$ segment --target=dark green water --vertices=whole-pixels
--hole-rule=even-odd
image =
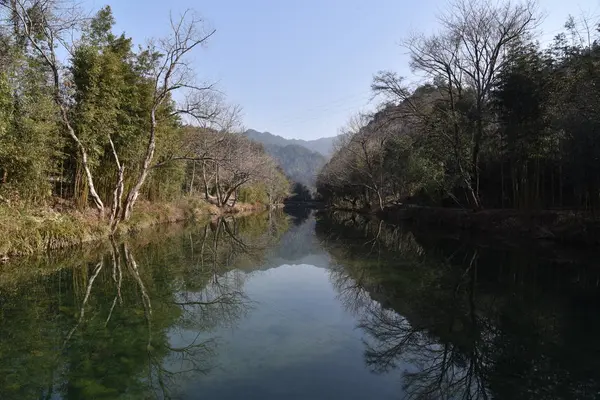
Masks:
[[[475,245],[344,214],[295,219],[279,214],[216,221],[206,226],[170,227],[143,234],[133,241],[4,265],[0,270],[0,399],[439,399],[600,399],[600,272],[595,254],[548,248],[501,249],[484,242]]]

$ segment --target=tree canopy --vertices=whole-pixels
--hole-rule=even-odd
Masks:
[[[469,0],[456,0],[440,18],[440,31],[431,35],[416,34],[402,42],[409,54],[413,71],[424,79],[413,84],[390,70],[376,73],[372,86],[374,94],[382,99],[381,108],[374,114],[356,116],[348,125],[334,155],[319,176],[318,191],[328,203],[359,208],[383,208],[398,202],[467,207],[477,210],[483,208],[567,208],[597,210],[600,193],[599,148],[596,132],[600,107],[598,86],[600,46],[598,31],[585,21],[579,24],[571,17],[565,25],[565,33],[558,34],[551,44],[545,47],[535,40],[535,30],[541,19],[534,3],[503,3]]]
[[[241,134],[240,108],[227,103],[226,98],[213,82],[206,82],[196,75],[190,57],[208,43],[216,31],[190,10],[170,19],[170,34],[162,38],[148,39],[146,46],[135,48],[131,37],[113,32],[115,21],[109,6],[102,8],[91,18],[85,18],[77,2],[24,0],[0,1],[0,202],[14,204],[48,204],[59,199],[71,202],[80,208],[95,207],[101,217],[109,219],[114,227],[121,221],[129,219],[137,200],[166,201],[188,194],[202,193],[219,207],[232,204],[243,189],[257,192],[256,198],[277,202],[288,193],[288,181],[261,146],[253,144]]]

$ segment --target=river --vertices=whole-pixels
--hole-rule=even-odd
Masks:
[[[0,267],[0,399],[549,399],[600,399],[600,270],[594,253],[528,245],[507,248],[484,242],[470,242],[348,214],[306,214],[291,217],[281,213],[215,220],[206,224],[164,226],[123,242],[23,259]]]

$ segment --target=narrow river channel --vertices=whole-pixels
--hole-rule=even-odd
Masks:
[[[125,243],[108,243],[91,248],[16,261],[0,268],[0,399],[390,399],[597,399],[600,395],[600,299],[598,259],[583,252],[493,246],[467,243],[349,214],[306,214],[293,217],[278,213],[212,221],[207,225],[169,226],[143,233]]]

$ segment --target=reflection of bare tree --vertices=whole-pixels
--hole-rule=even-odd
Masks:
[[[250,303],[241,287],[242,280],[238,278],[239,272],[232,271],[214,280],[209,281],[203,290],[194,292],[181,292],[177,294],[174,304],[181,307],[184,311],[181,321],[181,327],[191,327],[199,324],[206,328],[210,328],[218,326],[231,326],[247,312]]]
[[[276,232],[269,229],[269,219],[264,219],[265,226],[259,225],[258,229],[243,218],[237,218],[233,216],[228,216],[215,219],[203,229],[203,231],[198,237],[199,242],[193,243],[194,252],[193,256],[195,263],[192,271],[195,278],[200,277],[205,278],[209,273],[211,282],[218,282],[225,275],[236,269],[243,270],[247,267],[253,267],[261,263],[263,257],[276,238]],[[237,278],[242,278],[244,274],[237,274]],[[253,222],[260,220],[258,216]]]
[[[144,310],[144,314],[148,325],[148,349],[150,352],[152,340],[152,306],[151,301],[143,281],[140,276],[137,264],[133,255],[126,244],[123,244],[123,250],[125,255],[126,263],[127,267],[138,286],[139,290],[140,290],[142,302]]]
[[[112,274],[112,278],[116,286],[116,293],[107,318],[105,324],[105,328],[109,322],[118,301],[122,305],[123,303],[121,291],[123,276],[121,265],[121,260],[120,253],[114,240],[111,240],[111,258],[113,266]]]
[[[33,291],[25,297],[33,306],[20,306],[17,294],[2,294],[2,300],[9,298],[8,308],[3,302],[3,310],[22,309],[27,312],[28,322],[19,320],[1,332],[12,340],[16,332],[28,332],[10,351],[11,359],[3,370],[10,374],[1,381],[30,387],[44,397],[86,397],[93,391],[95,397],[113,398],[116,393],[125,393],[136,398],[163,398],[174,397],[183,380],[194,379],[194,375],[207,374],[217,367],[218,333],[220,328],[233,326],[248,310],[250,303],[242,290],[249,272],[258,265],[254,257],[261,257],[263,246],[286,225],[271,222],[278,232],[268,231],[267,218],[237,219],[229,218],[204,227],[187,227],[186,235],[171,236],[161,235],[163,242],[152,242],[146,237],[123,244],[114,242],[98,248],[107,251],[90,253],[73,259],[74,268],[67,268],[33,283]],[[6,390],[4,386],[1,393],[26,393],[19,388]],[[11,373],[13,363],[18,374]],[[2,350],[11,349],[6,342]]]
[[[404,386],[409,399],[487,399],[489,395],[485,383],[485,374],[482,361],[478,356],[478,352],[473,348],[465,354],[465,350],[452,341],[443,341],[432,335],[430,329],[414,326],[405,318],[391,310],[387,310],[377,305],[371,308],[366,314],[360,325],[367,335],[365,356],[367,365],[378,373],[384,373],[396,369],[402,364],[412,365],[412,370],[404,372]]]
[[[368,256],[347,257],[352,251],[347,251],[343,262],[334,265],[331,270],[331,280],[343,304],[360,318],[359,326],[365,333],[365,362],[375,373],[387,373],[396,369],[403,369],[403,383],[409,399],[486,399],[490,397],[486,382],[486,345],[493,337],[493,329],[477,311],[475,297],[475,284],[477,277],[477,252],[473,253],[464,273],[452,275],[457,277],[453,282],[443,282],[439,280],[447,276],[438,272],[425,276],[427,265],[416,263],[422,250],[411,241],[398,235],[398,231],[388,232],[381,224],[373,225],[372,240],[357,244]],[[379,256],[375,256],[370,252],[386,250],[391,243],[395,249],[404,249],[399,254],[404,254],[421,269],[422,276],[433,280],[421,282],[422,287],[411,287],[403,290],[401,298],[393,283],[385,280],[389,275],[380,275]],[[443,265],[437,265],[435,271],[448,270]],[[380,247],[374,244],[382,240],[388,241]],[[383,263],[391,261],[383,257]]]
[[[318,232],[321,239],[321,243],[324,247],[342,250],[346,252],[355,252],[362,258],[367,256],[379,257],[382,251],[393,251],[412,258],[424,256],[424,249],[417,241],[413,233],[399,225],[388,224],[384,221],[349,212],[335,212],[330,217],[336,228]]]
[[[146,328],[145,346],[147,354],[147,375],[146,382],[149,388],[158,398],[170,398],[174,389],[178,387],[179,380],[194,374],[208,374],[214,367],[210,361],[215,357],[216,337],[207,337],[207,333],[216,326],[233,323],[247,311],[248,302],[242,290],[243,280],[236,271],[227,271],[220,262],[222,258],[216,257],[211,264],[208,279],[204,280],[201,289],[185,290],[180,288],[166,294],[172,297],[158,297],[158,310],[153,306],[152,293],[148,285],[148,275],[143,273],[143,268],[138,263],[131,248],[126,244],[119,245],[112,241],[109,257],[103,257],[93,269],[87,281],[85,293],[79,309],[77,320],[64,339],[63,349],[67,347],[79,327],[98,313],[91,313],[89,319],[86,310],[89,305],[95,283],[103,281],[99,277],[105,266],[105,262],[111,262],[110,278],[106,281],[115,285],[115,294],[110,304],[107,318],[103,322],[104,328],[109,327],[111,319],[123,307],[124,281],[134,282],[134,287],[128,286],[129,296],[136,292],[138,304],[143,311]],[[188,332],[188,341],[174,346],[166,335],[165,329],[174,327],[164,325],[164,312],[177,314],[177,309],[182,310],[177,325]],[[207,229],[201,247],[203,252],[218,249],[218,244],[211,246],[206,245]],[[195,272],[202,273],[204,264],[202,268]],[[196,333],[189,337],[191,331]]]
[[[174,347],[167,343],[153,341],[153,318],[152,303],[147,289],[141,277],[137,263],[132,253],[126,244],[122,246],[128,269],[136,282],[139,290],[147,325],[148,337],[147,341],[148,365],[148,384],[154,390],[160,390],[161,398],[170,398],[172,387],[176,386],[177,378],[183,375],[196,374],[208,374],[212,368],[208,362],[214,354],[215,341],[211,339],[199,341],[202,331],[201,329],[191,342],[182,346]],[[234,295],[229,296],[223,295],[208,301],[193,301],[187,302],[177,301],[173,304],[183,307],[190,306],[199,307],[204,315],[207,311],[206,306],[216,306],[222,303],[233,302]]]
[[[87,286],[85,295],[82,302],[79,313],[79,316],[76,323],[67,335],[63,343],[63,349],[67,345],[74,333],[83,321],[85,314],[85,309],[91,294],[94,282],[100,273],[103,267],[103,260],[101,260],[95,267],[91,277],[89,278]]]
[[[350,276],[342,265],[338,264],[330,265],[330,280],[338,293],[337,297],[348,311],[358,314],[368,307],[372,302],[369,292],[365,289],[366,279],[366,270],[362,269],[356,277]]]
[[[395,368],[401,362],[413,365],[417,369],[404,372],[404,386],[409,398],[424,399],[486,399],[490,397],[486,384],[487,380],[485,353],[486,340],[491,340],[493,336],[492,330],[484,324],[476,309],[474,298],[475,293],[476,265],[477,254],[475,251],[468,268],[455,283],[449,297],[445,297],[437,312],[428,307],[421,309],[421,302],[435,302],[426,291],[434,288],[424,288],[421,299],[416,298],[414,308],[415,315],[411,321],[394,311],[375,305],[366,310],[360,323],[368,337],[366,355],[367,364],[377,372],[386,372]],[[432,314],[427,316],[418,315],[428,311]]]
[[[410,347],[414,348],[418,347],[423,340],[423,336],[421,331],[414,329],[406,319],[393,311],[385,309],[378,304],[374,304],[364,310],[364,315],[359,326],[372,339],[370,343],[367,343],[366,360],[368,366],[378,373],[387,372],[396,368],[398,363],[398,356],[406,351]]]
[[[597,303],[597,290],[588,286],[596,283],[596,266],[587,279],[571,268],[578,264],[569,261],[569,268],[564,268],[564,260],[549,262],[521,249],[506,251],[472,245],[467,241],[457,242],[415,230],[415,237],[398,226],[376,223],[360,216],[345,216],[341,214],[320,219],[317,224],[317,233],[334,260],[331,277],[340,299],[359,318],[359,326],[365,334],[365,362],[374,373],[397,373],[402,380],[406,398],[418,399],[559,398],[598,398],[597,359],[591,355],[598,346],[594,335],[599,325],[592,323],[585,305],[590,297]],[[574,296],[574,287],[583,289]],[[580,328],[581,321],[585,321],[585,328]],[[568,283],[559,282],[563,276]]]

